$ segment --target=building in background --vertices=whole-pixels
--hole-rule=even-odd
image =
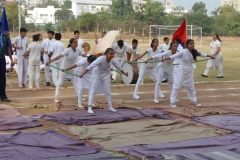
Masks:
[[[47,1],[48,0],[22,0],[22,2],[26,4],[26,6],[31,7],[29,8],[34,7],[37,6],[35,5],[41,4]],[[56,1],[59,5],[63,5],[65,3],[63,2],[67,0],[53,0],[51,1]]]
[[[173,0],[165,0],[163,1],[163,5],[167,11],[167,9],[173,9],[175,7],[174,4]]]
[[[221,6],[226,5],[231,5],[238,11],[240,11],[240,0],[221,0]]]

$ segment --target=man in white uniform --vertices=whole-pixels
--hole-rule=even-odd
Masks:
[[[97,45],[106,34],[105,30],[103,33],[102,31],[101,38],[99,38],[99,39],[95,41],[96,45]]]
[[[55,41],[51,46],[50,50],[50,54],[52,54],[51,59],[55,58],[56,57],[62,53],[65,49],[65,47],[63,43],[61,41],[61,33],[55,33]],[[60,71],[56,69],[53,69],[52,72],[52,77],[53,83],[56,88],[57,84],[59,77],[59,73]],[[58,68],[60,68],[60,66],[62,62],[63,58],[60,58],[59,60],[52,62],[52,65]]]
[[[81,51],[83,52],[83,47],[82,49],[84,42],[84,40],[80,38],[80,32],[78,31],[74,31],[74,36],[78,41],[78,47],[77,48]]]
[[[26,86],[27,81],[28,63],[28,59],[27,59],[22,55],[25,53],[28,46],[28,38],[26,36],[27,30],[24,28],[20,28],[20,36],[16,37],[13,42],[12,45],[13,48],[16,48],[18,63],[18,79],[19,87],[21,88]]]
[[[48,38],[43,41],[42,46],[44,54],[43,56],[44,62],[44,67],[46,82],[46,86],[50,86],[51,85],[50,74],[50,67],[48,66],[46,66],[46,62],[48,62],[51,56],[50,51],[51,46],[55,40],[53,39],[54,33],[54,31],[48,31],[47,34],[48,34]]]
[[[164,52],[168,50],[169,50],[170,45],[169,44],[169,39],[170,38],[166,37],[162,40],[164,40],[164,43],[160,45],[158,49],[162,52]],[[165,78],[164,76],[162,82],[165,83],[167,82],[166,76]]]
[[[130,54],[126,52],[128,52],[128,47],[127,43],[123,42],[123,40],[118,40],[117,43],[114,44],[112,48],[114,50],[115,54],[115,55],[114,59],[118,62],[119,66],[122,66],[123,63],[126,62],[126,53],[128,54]],[[113,71],[112,74],[112,82],[115,83],[117,75],[117,72]]]

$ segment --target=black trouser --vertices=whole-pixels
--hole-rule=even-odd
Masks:
[[[0,98],[3,99],[7,98],[6,93],[6,64],[5,55],[4,57],[0,57]]]

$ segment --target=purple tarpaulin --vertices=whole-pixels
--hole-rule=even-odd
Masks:
[[[240,159],[240,150],[236,148],[240,148],[240,135],[228,135],[226,136],[222,136],[218,137],[208,138],[178,142],[147,145],[138,145],[126,147],[117,148],[113,151],[123,152],[130,155],[140,158],[144,159],[159,160],[163,160],[164,158],[162,157],[168,157],[166,156],[175,157],[181,157],[184,159],[201,159],[201,157],[205,157],[205,159],[210,160],[218,160],[225,159],[230,156],[236,159]]]
[[[46,114],[41,117],[41,119],[49,121],[53,121],[56,122],[60,124],[64,124],[71,125],[69,124],[84,125],[104,124],[106,123],[119,122],[124,121],[141,119],[146,118],[155,118],[170,119],[174,119],[174,117],[169,115],[170,114],[161,111],[148,109],[140,109],[140,110],[132,108],[118,108],[116,113],[108,110],[96,110],[95,109],[94,114],[90,114],[86,111],[80,111],[66,112],[58,113]]]
[[[96,153],[100,149],[89,146],[87,146],[83,143],[79,143],[61,135],[56,132],[52,130],[50,131],[40,131],[22,132],[20,131],[14,134],[4,134],[0,135],[0,159],[13,160],[35,160],[48,158],[61,157],[65,157],[69,155],[80,155]]]
[[[191,118],[194,120],[201,123],[205,123],[210,125],[215,126],[226,129],[231,130],[236,132],[240,132],[240,115],[216,115],[214,116],[197,117]]]
[[[37,118],[29,117],[25,117],[19,116],[21,117],[5,118],[0,118],[0,131],[9,130],[14,130],[27,128],[31,128],[35,127],[42,126],[42,125],[38,123],[38,119]]]

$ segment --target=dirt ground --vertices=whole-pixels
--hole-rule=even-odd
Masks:
[[[167,83],[160,86],[165,96],[163,99],[159,98],[160,102],[158,105],[153,102],[154,94],[154,84],[147,84],[140,86],[139,92],[140,100],[134,100],[132,96],[134,89],[134,85],[115,85],[111,87],[112,99],[115,109],[119,106],[128,106],[138,108],[143,108],[149,106],[154,106],[169,107],[169,98],[170,94]],[[7,92],[8,97],[12,100],[10,103],[4,103],[10,105],[15,106],[22,116],[33,115],[40,115],[46,113],[57,112],[44,109],[39,107],[48,106],[57,106],[54,103],[54,89],[42,89],[33,91],[31,90],[21,90],[15,91],[11,90]],[[195,84],[198,100],[200,103],[221,102],[235,101],[239,101],[240,93],[240,82],[214,82],[210,83],[201,83]],[[58,112],[62,112],[69,111],[77,109],[77,98],[74,91],[72,87],[69,87],[61,90],[60,97],[63,105]],[[60,127],[65,126],[52,122],[44,121],[40,120],[40,122],[44,126],[33,128],[27,129],[23,129],[23,131],[36,130],[57,129]],[[176,105],[185,105],[192,104],[183,88],[179,91],[178,98],[181,101]],[[106,109],[107,107],[104,95],[97,95],[95,98],[95,104]],[[16,131],[1,131],[0,133],[7,133],[14,132]],[[83,96],[87,98],[87,92],[85,91]],[[83,106],[87,106],[87,102],[83,102]],[[38,106],[35,109],[34,106]]]

